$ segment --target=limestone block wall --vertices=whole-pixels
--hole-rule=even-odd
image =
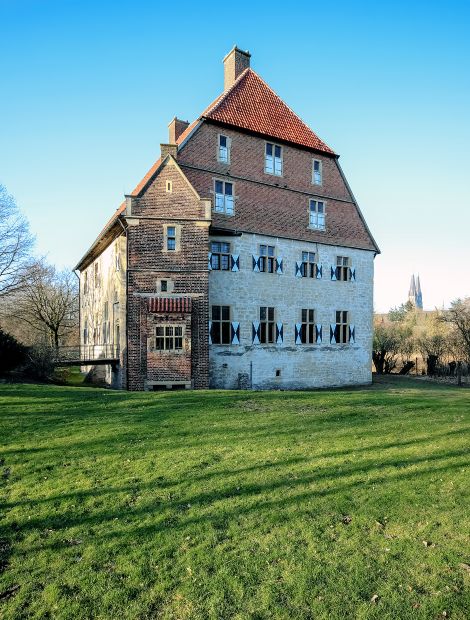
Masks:
[[[373,306],[373,265],[374,253],[370,251],[284,239],[248,233],[238,236],[213,236],[210,240],[230,242],[232,254],[239,255],[239,272],[213,270],[209,272],[209,305],[231,305],[232,321],[240,322],[240,345],[210,345],[209,362],[210,387],[232,389],[246,384],[243,379],[249,378],[254,389],[282,388],[304,388],[364,384],[371,382],[371,361]],[[273,306],[276,310],[276,321],[283,323],[283,343],[275,345],[252,344],[252,322],[259,319],[259,306]],[[315,323],[322,325],[322,344],[295,344],[295,324],[301,322],[301,308],[315,309]],[[336,310],[347,310],[350,314],[350,323],[355,326],[355,343],[343,344],[330,344],[330,324],[334,324]],[[275,245],[277,257],[283,260],[283,274],[253,272],[253,255],[259,255],[259,244]],[[296,262],[301,260],[303,251],[315,252],[318,263],[322,265],[322,279],[296,278]],[[356,278],[354,282],[331,281],[330,266],[336,267],[336,256],[349,256]]]

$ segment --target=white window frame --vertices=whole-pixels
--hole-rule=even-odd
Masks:
[[[312,183],[315,185],[320,186],[323,184],[323,180],[322,161],[318,159],[314,158],[312,161]],[[318,176],[316,176],[315,165],[315,163],[318,163],[319,167],[318,173]]]
[[[308,206],[309,220],[309,227],[314,229],[321,230],[325,230],[326,226],[326,201],[310,198]],[[319,213],[319,205],[322,205],[322,211],[323,212]],[[312,206],[315,208],[312,211]]]
[[[314,308],[301,308],[301,336],[302,344],[316,344],[316,313]]]
[[[260,325],[259,330],[259,338],[260,344],[276,344],[276,307],[263,306],[259,308]]]
[[[337,281],[343,281],[345,282],[350,281],[351,265],[351,261],[350,257],[344,256],[336,256],[336,268],[335,273]]]
[[[349,328],[351,323],[350,318],[350,312],[346,310],[336,310],[335,313],[335,336],[336,344],[348,344],[350,341],[350,332]],[[344,315],[346,315],[346,321],[344,321]]]
[[[166,193],[172,193],[172,181],[170,180],[166,180]]]
[[[230,305],[222,305],[216,304],[211,306],[211,321],[212,327],[211,338],[212,344],[223,346],[227,346],[232,344],[232,335],[231,331],[232,327],[232,309]],[[220,342],[215,342],[214,337],[214,327],[215,323],[219,325],[219,337]],[[229,341],[225,342],[223,336],[223,327],[225,323],[227,329],[228,324],[228,340]],[[218,308],[220,313],[220,318],[218,319],[214,318],[214,308]],[[228,319],[223,317],[223,309],[228,309]]]
[[[264,172],[269,175],[283,177],[283,146],[278,144],[269,142],[265,142],[264,165]],[[276,147],[280,149],[280,157],[276,157],[275,152]],[[271,147],[272,151],[271,155],[268,155],[268,147]]]
[[[231,139],[227,135],[223,134],[218,134],[217,143],[217,162],[224,164],[230,164],[231,156]],[[221,138],[225,138],[226,144],[224,148],[221,144]]]
[[[220,179],[214,179],[214,212],[219,214],[233,216],[235,213],[235,186],[233,182]],[[222,193],[217,192],[217,184],[222,183]],[[231,185],[231,194],[226,194],[226,186]]]

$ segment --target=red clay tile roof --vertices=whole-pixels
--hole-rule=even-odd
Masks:
[[[268,136],[277,139],[314,149],[331,155],[335,154],[278,96],[252,69],[248,68],[241,74],[232,87],[203,113],[203,117]]]

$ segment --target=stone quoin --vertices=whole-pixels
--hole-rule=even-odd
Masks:
[[[90,374],[118,388],[133,390],[176,388],[216,388],[293,389],[363,384],[371,382],[374,257],[379,251],[340,167],[337,154],[306,125],[250,67],[251,54],[234,47],[224,59],[224,88],[222,94],[192,123],[175,118],[170,122],[168,142],[161,145],[161,156],[112,217],[76,268],[80,274],[80,344],[98,349],[103,345],[112,345],[120,362],[112,367],[89,367]]]

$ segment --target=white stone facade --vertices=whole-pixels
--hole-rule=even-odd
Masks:
[[[209,305],[231,306],[231,320],[240,324],[240,345],[210,345],[210,387],[232,389],[242,386],[257,389],[294,389],[371,383],[371,364],[373,308],[373,251],[340,247],[245,233],[240,236],[212,236],[211,241],[231,242],[231,254],[239,257],[239,272],[211,270],[209,277]],[[275,307],[276,322],[283,323],[283,344],[252,344],[253,321],[259,320],[259,306]],[[302,308],[315,309],[315,323],[322,326],[322,344],[295,344],[295,325],[300,323]],[[346,344],[330,344],[330,325],[334,324],[337,310],[348,310],[350,322],[355,328],[355,342]],[[282,274],[253,271],[253,255],[259,255],[259,244],[274,245],[278,259],[282,257]],[[322,278],[296,277],[296,262],[301,260],[304,251],[315,252],[317,263],[322,265]],[[355,271],[355,281],[335,281],[331,279],[331,267],[335,268],[337,256],[349,257],[351,266]]]
[[[123,387],[123,364],[126,345],[126,273],[127,269],[126,242],[125,236],[121,235],[105,248],[101,254],[80,273],[80,341],[82,358],[87,356],[88,351],[90,358],[107,357],[112,353],[119,356],[120,362],[115,371],[110,365],[81,367],[84,372],[93,371],[94,379],[116,387]]]

